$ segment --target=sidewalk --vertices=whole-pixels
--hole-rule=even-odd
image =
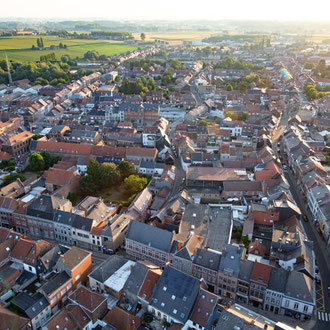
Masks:
[[[240,302],[239,304],[253,311],[254,312],[259,314],[275,322],[282,322],[290,326],[294,327],[298,326],[301,328],[305,330],[313,329],[315,326],[317,322],[315,315],[312,316],[312,319],[305,321],[298,320],[292,317],[287,316],[278,314],[274,314],[273,312],[263,310],[254,306]]]

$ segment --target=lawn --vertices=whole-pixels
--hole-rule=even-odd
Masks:
[[[67,45],[67,49],[48,50],[31,50],[32,44],[37,45],[36,41],[37,37],[22,37],[0,38],[0,59],[5,58],[5,53],[7,53],[9,60],[20,61],[38,61],[41,55],[45,55],[54,52],[58,60],[63,55],[68,55],[74,58],[82,58],[85,52],[93,50],[98,51],[102,55],[110,56],[136,50],[137,46],[120,43],[115,43],[97,40],[73,39],[65,39],[56,37],[46,36],[42,36],[46,48],[52,45],[57,45],[61,42]]]

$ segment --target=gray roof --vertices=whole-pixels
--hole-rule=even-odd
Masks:
[[[149,269],[148,267],[142,264],[138,263],[136,263],[133,268],[124,286],[125,291],[137,296],[142,285],[144,281],[146,275]]]
[[[103,283],[127,262],[128,260],[122,257],[116,255],[112,255],[100,265],[89,274],[88,277],[90,277],[101,283]]]
[[[60,273],[56,274],[56,276],[52,278],[45,283],[40,289],[44,291],[47,295],[49,295],[53,292],[59,288],[64,284],[69,281],[71,277],[64,271],[63,271]]]
[[[170,267],[166,267],[158,281],[154,289],[150,305],[166,314],[183,324],[187,321],[191,313],[199,292],[199,280],[175,269]]]
[[[24,292],[17,294],[13,300],[12,298],[11,304],[16,310],[16,308],[22,313],[26,315],[23,315],[29,318],[29,319],[33,319],[36,316],[48,306],[49,304],[47,300],[42,294],[38,293],[34,294],[36,295],[31,296]]]
[[[170,251],[172,243],[173,235],[172,233],[143,223],[138,222],[133,220],[130,223],[126,237],[128,239],[139,243],[143,245],[148,246],[161,251],[168,252]]]
[[[286,270],[280,267],[281,268],[275,268],[273,267],[271,271],[271,272],[268,284],[268,289],[274,291],[283,293],[285,290],[286,285],[289,274],[290,273]]]
[[[241,280],[248,282],[250,281],[250,276],[252,272],[254,264],[254,262],[250,260],[244,259],[240,264],[240,268],[238,278]]]
[[[232,272],[234,277],[238,277],[239,272],[240,268],[240,259],[243,251],[243,247],[233,246],[235,245],[226,244],[222,252],[222,257],[220,262],[219,271],[221,272],[225,272],[223,271],[228,270]]]
[[[301,300],[312,303],[314,303],[314,297],[315,285],[314,280],[309,277],[301,272],[291,271],[288,277],[285,290],[285,295],[286,295],[295,299],[295,298]]]
[[[209,250],[201,249],[197,249],[197,252],[194,258],[193,263],[194,264],[216,271],[218,270],[221,257],[221,254],[213,252]]]

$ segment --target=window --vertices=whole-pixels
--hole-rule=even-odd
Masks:
[[[303,311],[306,312],[308,312],[308,305],[304,305]]]
[[[70,290],[72,286],[72,283],[71,283],[67,286],[67,290]]]
[[[57,298],[56,296],[52,299],[51,299],[50,303],[51,301],[51,304],[54,304],[56,302]]]
[[[66,292],[66,288],[65,288],[61,291],[61,295],[64,295]]]
[[[81,275],[82,274],[78,274],[75,279],[76,281],[80,279]]]
[[[298,309],[299,304],[297,303],[294,304],[294,309]]]
[[[289,300],[286,300],[285,305],[285,307],[288,307],[289,305]]]

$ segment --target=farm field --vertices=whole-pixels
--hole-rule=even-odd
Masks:
[[[177,32],[157,33],[159,32],[154,33],[150,32],[151,33],[146,33],[146,41],[153,41],[156,39],[167,41],[171,44],[176,43],[183,41],[189,41],[200,40],[208,37],[214,34],[218,34],[216,32],[206,31],[188,31],[184,32]],[[140,34],[138,33],[133,33],[134,37],[138,40],[140,39]]]
[[[47,47],[61,43],[67,45],[67,49],[60,49],[52,50],[48,49],[44,50],[31,50],[32,45],[37,45],[37,36],[30,36],[28,37],[12,37],[0,38],[0,60],[5,58],[5,53],[7,53],[9,60],[20,61],[38,61],[41,56],[54,52],[58,60],[63,55],[68,55],[73,58],[82,58],[85,52],[94,50],[98,51],[101,55],[105,55],[109,56],[136,50],[138,46],[128,45],[121,43],[96,40],[74,39],[66,39],[49,36],[43,36],[44,46]]]

